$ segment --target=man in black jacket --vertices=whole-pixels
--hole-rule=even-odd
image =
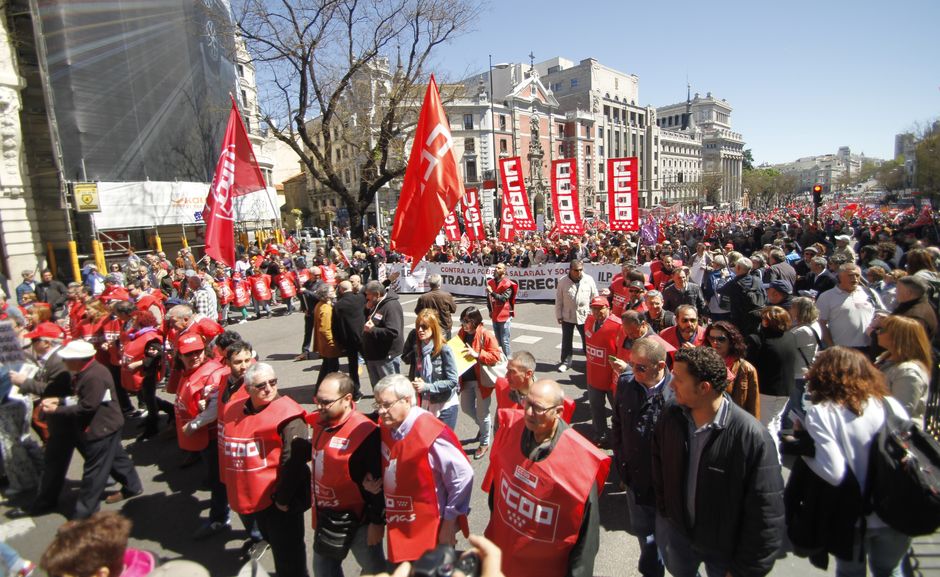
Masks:
[[[64,305],[68,297],[68,290],[64,283],[54,278],[51,270],[47,269],[42,271],[42,282],[38,283],[36,288],[37,292],[37,296],[40,301],[49,304],[54,314],[59,312]]]
[[[765,305],[766,294],[760,272],[752,269],[752,260],[743,257],[735,265],[735,278],[717,290],[719,294],[728,298],[731,318],[731,322],[746,336],[757,332],[760,322],[759,311]]]
[[[354,384],[353,399],[357,402],[362,396],[359,375],[359,355],[362,348],[361,338],[365,321],[364,313],[365,305],[365,297],[361,294],[354,292],[352,284],[348,279],[337,284],[337,298],[333,308],[332,321],[332,329],[334,340],[346,351],[348,364],[348,373]]]
[[[399,374],[404,341],[403,311],[397,295],[379,282],[372,280],[365,286],[364,291],[366,302],[365,319],[362,335],[362,355],[366,363],[372,385],[375,386],[382,377],[392,374]]]
[[[703,562],[709,576],[762,577],[772,570],[785,529],[782,492],[783,483],[775,445],[766,428],[732,401],[725,393],[728,384],[726,364],[716,350],[707,347],[678,350],[675,355],[671,385],[676,399],[662,411],[652,442],[652,476],[656,499],[656,539],[667,570],[675,577],[693,577]]]
[[[74,417],[81,432],[78,437],[78,449],[84,459],[83,474],[78,498],[72,519],[86,519],[97,511],[110,475],[122,485],[120,492],[108,497],[107,503],[116,503],[124,498],[140,495],[143,491],[142,485],[133,463],[121,444],[121,431],[125,421],[116,398],[115,386],[109,370],[94,359],[95,349],[91,344],[83,341],[72,341],[57,352],[73,376],[73,396],[43,399],[41,409],[44,414]]]
[[[664,569],[654,537],[655,523],[655,495],[652,483],[650,450],[654,429],[665,404],[673,399],[670,383],[672,377],[666,366],[667,351],[661,342],[652,338],[640,338],[633,343],[630,356],[632,369],[621,374],[615,395],[612,425],[612,445],[614,459],[626,496],[630,522],[629,533],[637,537],[640,548],[638,571],[645,577],[663,577]]]

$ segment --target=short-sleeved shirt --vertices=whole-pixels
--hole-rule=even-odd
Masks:
[[[816,304],[819,311],[819,319],[828,323],[828,329],[834,344],[851,347],[863,347],[869,345],[869,338],[865,331],[873,320],[876,308],[869,295],[861,287],[857,287],[851,294],[837,287],[820,294]]]

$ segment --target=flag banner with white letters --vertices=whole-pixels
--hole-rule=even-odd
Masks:
[[[449,242],[455,242],[459,241],[461,236],[460,225],[457,216],[457,209],[455,206],[455,210],[449,213],[445,218],[443,228],[446,240]]]
[[[522,173],[520,156],[500,159],[499,164],[503,187],[504,215],[507,202],[512,209],[512,222],[514,230],[535,231],[536,226],[530,210],[529,203]]]
[[[613,231],[635,231],[639,229],[638,191],[638,157],[628,157],[626,158],[608,158],[607,171],[609,229]]]
[[[485,240],[486,236],[480,205],[479,189],[475,187],[467,187],[460,203],[463,213],[463,219],[465,232],[468,240],[472,241],[481,240]]]
[[[463,263],[434,263],[423,260],[411,271],[407,265],[399,263],[389,265],[389,271],[401,273],[391,288],[399,294],[424,293],[429,290],[427,280],[431,275],[438,274],[442,277],[442,289],[455,295],[484,297],[487,277],[492,277],[494,267]],[[517,300],[554,300],[559,279],[568,274],[569,263],[554,263],[523,268],[507,267],[506,275],[519,285]],[[594,278],[599,291],[607,288],[614,276],[621,272],[620,265],[584,263],[584,272]]]
[[[583,235],[583,224],[579,206],[577,176],[577,167],[575,159],[560,159],[552,162],[551,184],[552,188],[552,203],[555,221],[555,228],[562,234]]]

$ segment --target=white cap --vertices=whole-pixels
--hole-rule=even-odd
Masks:
[[[73,340],[58,350],[58,354],[61,358],[66,360],[83,359],[91,358],[95,355],[96,351],[95,347],[92,344],[82,340]]]

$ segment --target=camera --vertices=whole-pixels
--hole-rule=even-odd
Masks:
[[[480,577],[480,558],[474,552],[460,557],[452,546],[446,544],[442,544],[427,551],[417,560],[413,562],[411,569],[410,576],[415,577],[448,577],[460,573],[469,577]]]

